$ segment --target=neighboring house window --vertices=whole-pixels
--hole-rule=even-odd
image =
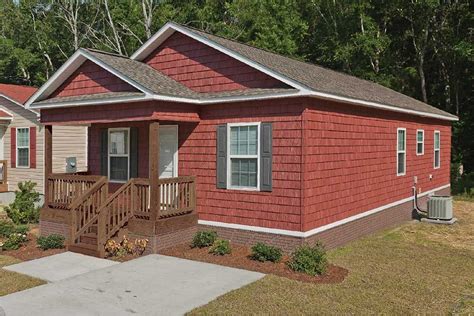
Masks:
[[[440,168],[440,131],[435,131],[434,134],[434,167],[435,169]]]
[[[109,129],[109,180],[116,182],[126,182],[129,178],[129,129]]]
[[[17,128],[16,133],[16,158],[17,156],[16,163],[16,167],[23,168],[29,168],[30,162],[30,135],[29,128]]]
[[[259,140],[259,123],[247,123],[243,124],[229,124],[228,126],[229,162],[228,182],[231,188],[258,189],[259,187]]]
[[[406,171],[406,129],[404,128],[398,128],[397,131],[397,175],[405,175]]]
[[[417,155],[423,155],[424,153],[424,130],[417,130],[417,138],[416,142],[417,146]]]

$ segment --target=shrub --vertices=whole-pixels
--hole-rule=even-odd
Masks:
[[[37,239],[37,243],[39,248],[43,250],[52,249],[57,249],[64,248],[65,237],[61,235],[57,234],[52,234],[48,236],[42,236]]]
[[[14,233],[27,234],[27,233],[29,229],[27,225],[16,225],[13,223],[9,221],[0,221],[0,237],[8,237],[12,234]]]
[[[191,246],[194,248],[196,247],[200,248],[207,247],[213,245],[217,237],[217,233],[213,231],[199,231],[194,235]]]
[[[34,188],[37,184],[30,181],[20,182],[18,185],[19,190],[15,190],[15,200],[7,207],[4,208],[9,218],[16,224],[38,223],[39,217],[39,208],[34,204],[40,202],[40,194],[36,192]]]
[[[251,259],[263,262],[267,261],[276,262],[280,261],[282,256],[282,250],[279,248],[259,242],[259,243],[255,244],[251,249],[252,250]]]
[[[15,226],[12,222],[8,221],[0,221],[0,236],[3,237],[7,237],[13,233],[15,232]]]
[[[20,248],[24,243],[28,241],[27,237],[25,234],[13,233],[8,238],[3,244],[2,249],[5,250],[15,250]]]
[[[326,252],[322,243],[318,242],[313,246],[307,245],[303,245],[299,247],[292,253],[290,261],[288,263],[289,267],[294,271],[303,272],[310,275],[318,275],[323,274],[326,270],[328,264],[326,256]]]
[[[231,253],[231,249],[230,244],[228,240],[218,239],[217,238],[209,250],[209,253],[211,253],[215,255],[224,255],[229,254]]]

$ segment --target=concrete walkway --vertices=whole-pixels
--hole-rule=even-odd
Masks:
[[[221,295],[262,278],[264,274],[205,263],[158,255],[150,255],[138,259],[97,270],[9,295],[0,298],[0,306],[8,316],[23,315],[128,315],[132,314],[145,315],[181,315],[194,308],[205,304]]]
[[[23,262],[5,267],[3,269],[24,274],[50,282],[56,282],[64,279],[83,274],[88,272],[118,264],[118,262],[93,257],[71,252],[66,252],[34,260]]]

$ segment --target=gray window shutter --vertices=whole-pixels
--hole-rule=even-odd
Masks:
[[[131,127],[130,130],[130,178],[137,178],[138,176],[138,128],[136,127]]]
[[[104,176],[108,176],[108,129],[101,129],[100,132],[100,174]]]
[[[260,138],[260,191],[272,191],[272,123],[261,123]]]
[[[216,184],[217,188],[223,189],[227,189],[227,124],[217,126],[217,146],[216,169],[217,167],[216,174]]]

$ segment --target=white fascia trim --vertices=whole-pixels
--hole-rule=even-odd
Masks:
[[[459,119],[438,114],[428,113],[427,112],[405,109],[383,104],[346,97],[325,93],[312,91],[310,95],[314,97],[330,100],[334,100],[345,103],[359,105],[374,108],[395,112],[410,114],[419,116],[439,119],[443,120],[454,121],[458,121]]]
[[[15,100],[9,97],[4,94],[0,93],[0,97],[2,97],[16,105],[20,106],[22,108],[35,114],[39,117],[39,113],[35,111],[31,111],[33,110],[27,108],[22,104]],[[4,111],[11,115],[13,118],[13,114],[5,110],[2,111]]]
[[[254,226],[244,225],[202,220],[198,220],[198,224],[210,226],[244,230],[266,233],[283,235],[302,238],[307,238],[311,236],[322,232],[354,221],[374,214],[395,206],[414,200],[413,196],[407,198],[355,215],[314,229],[304,232],[269,228]],[[450,183],[431,190],[430,190],[418,195],[420,197],[432,194],[437,191],[450,187]]]
[[[260,100],[280,98],[300,96],[308,96],[300,92],[288,92],[290,93],[265,94],[253,96],[232,96],[208,99],[198,99],[160,95],[150,95],[146,94],[143,96],[133,96],[102,99],[78,101],[70,101],[46,103],[38,104],[39,105],[32,104],[31,108],[38,109],[49,108],[72,107],[77,106],[100,105],[114,103],[121,103],[152,100],[198,104],[207,104],[224,103],[245,101],[254,100]]]
[[[139,90],[147,94],[153,94],[153,91],[150,90],[144,87],[116,70],[108,65],[104,63],[92,55],[87,52],[86,50],[80,49],[80,50],[84,56],[101,67],[113,74],[127,83]]]
[[[263,66],[235,52],[224,47],[213,41],[207,39],[192,32],[191,32],[172,22],[168,22],[153,36],[134,53],[131,57],[132,59],[141,61],[144,58],[155,49],[167,38],[176,31],[177,31],[191,38],[217,50],[233,58],[258,70],[298,90],[305,91],[311,91],[309,89],[300,83]]]
[[[32,108],[42,108],[40,107],[31,106],[34,102],[45,96],[49,96],[54,91],[76,70],[82,65],[85,60],[90,60],[102,68],[111,73],[146,94],[153,94],[153,92],[135,82],[93,56],[83,49],[79,49],[65,62],[43,86],[32,96],[28,100],[25,104],[25,108],[29,109]]]
[[[91,105],[100,105],[118,103],[125,103],[141,101],[145,101],[154,100],[150,95],[143,95],[139,96],[114,97],[109,98],[91,100],[73,101],[56,102],[39,104],[37,105],[33,104],[31,108],[38,109],[58,108],[65,107],[88,106]]]

